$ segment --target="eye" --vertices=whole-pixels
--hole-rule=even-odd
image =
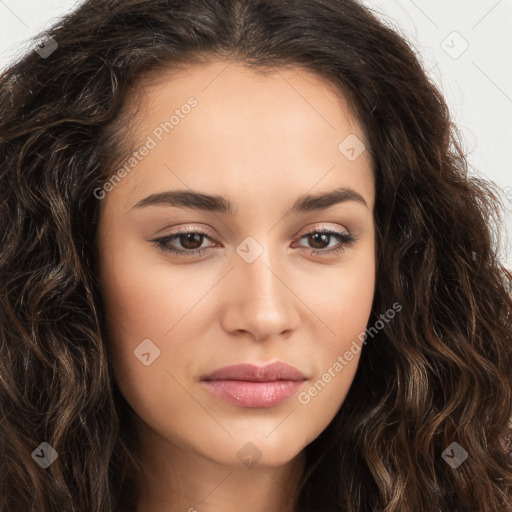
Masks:
[[[337,254],[343,251],[355,242],[355,238],[352,234],[324,228],[320,228],[311,231],[301,236],[300,239],[306,238],[308,242],[312,244],[311,253],[313,255],[327,254],[328,255]],[[327,241],[327,247],[334,238],[335,244],[330,249],[326,250],[325,247],[318,248],[318,245],[323,246]]]
[[[158,238],[152,241],[161,249],[177,254],[194,255],[201,255],[206,252],[206,248],[200,248],[205,238],[210,238],[206,232],[199,230],[194,230],[190,231],[179,231],[164,237]],[[171,243],[176,238],[183,248],[184,249],[177,248],[172,246]]]
[[[210,239],[211,237],[205,232],[201,230],[183,230],[152,240],[161,250],[181,255],[192,256],[197,256],[202,255],[207,251],[208,247],[201,247],[205,238]],[[312,244],[311,250],[311,254],[318,255],[324,254],[330,255],[339,253],[356,241],[355,237],[351,234],[329,229],[322,228],[310,231],[299,238],[299,240],[305,239]],[[319,246],[325,246],[329,247],[331,241],[335,241],[335,244],[328,249]],[[181,248],[176,246],[176,241],[180,244]]]

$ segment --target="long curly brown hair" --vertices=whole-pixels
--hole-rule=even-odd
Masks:
[[[300,487],[298,510],[365,512],[499,512],[512,510],[512,298],[512,275],[500,262],[497,246],[502,207],[495,184],[472,176],[445,102],[404,39],[355,0],[88,0],[50,29],[46,55],[34,49],[4,71],[0,79],[0,372],[1,450],[0,509],[4,512],[126,512],[136,503],[132,476],[140,469],[129,409],[113,378],[97,277],[95,243],[100,203],[93,192],[111,175],[125,149],[120,133],[128,92],[151,72],[216,59],[241,62],[254,69],[275,69],[289,65],[304,68],[330,80],[349,101],[369,143],[377,192],[374,216],[378,239],[377,281],[371,321],[397,301],[403,310],[364,347],[354,382],[342,407],[324,432],[306,448],[307,466]],[[469,455],[457,468],[443,460],[443,452],[455,442]],[[47,442],[59,456],[46,470],[36,463],[46,448]]]

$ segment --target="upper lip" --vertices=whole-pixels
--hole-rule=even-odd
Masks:
[[[202,380],[236,380],[254,382],[270,382],[279,380],[298,381],[307,379],[298,369],[283,362],[276,362],[263,366],[259,366],[252,364],[240,364],[223,367],[213,372],[202,378]]]

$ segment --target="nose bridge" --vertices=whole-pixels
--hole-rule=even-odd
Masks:
[[[247,237],[237,248],[237,258],[232,278],[234,282],[231,306],[237,312],[238,324],[237,328],[249,331],[257,338],[263,338],[278,334],[293,327],[291,323],[295,317],[293,313],[293,294],[286,283],[286,273],[284,261],[285,255],[277,245],[272,246],[272,237],[266,236],[259,241],[254,237]]]
[[[276,276],[283,267],[279,262],[279,248],[275,247],[271,247],[272,241],[270,235],[264,238],[259,236],[259,242],[255,237],[249,236],[238,246],[236,251],[239,257],[236,267],[236,279],[242,280],[250,290],[269,301],[275,300],[282,291],[280,289],[283,285]]]

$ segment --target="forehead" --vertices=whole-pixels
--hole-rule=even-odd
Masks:
[[[226,188],[235,183],[245,185],[245,192],[259,182],[278,189],[294,187],[303,194],[321,180],[325,186],[341,184],[362,190],[371,203],[373,177],[367,150],[356,160],[347,159],[342,142],[352,138],[366,145],[364,133],[358,124],[346,99],[334,85],[313,73],[297,68],[278,68],[264,72],[251,69],[235,62],[215,61],[205,65],[185,67],[179,70],[164,71],[145,80],[139,87],[133,100],[138,102],[133,116],[126,118],[128,137],[133,140],[135,149],[148,145],[152,147],[137,163],[127,180],[116,187],[127,191],[150,192],[167,182],[182,178],[181,188],[207,188],[211,192],[226,196]]]
[[[193,97],[197,99],[199,108],[195,109],[188,124],[194,123],[194,129],[204,127],[212,136],[221,135],[227,129],[238,126],[254,134],[275,133],[278,128],[287,127],[283,136],[290,135],[289,139],[294,136],[322,131],[326,134],[349,128],[354,132],[360,132],[360,128],[346,99],[339,89],[327,80],[307,70],[290,66],[266,70],[252,69],[238,62],[213,61],[202,66],[198,65],[154,73],[140,84],[136,96],[139,102],[139,109],[145,114],[141,124],[135,128],[142,128],[144,132],[164,120],[169,119],[174,111],[185,105],[188,98]],[[180,135],[178,130],[172,135]]]

